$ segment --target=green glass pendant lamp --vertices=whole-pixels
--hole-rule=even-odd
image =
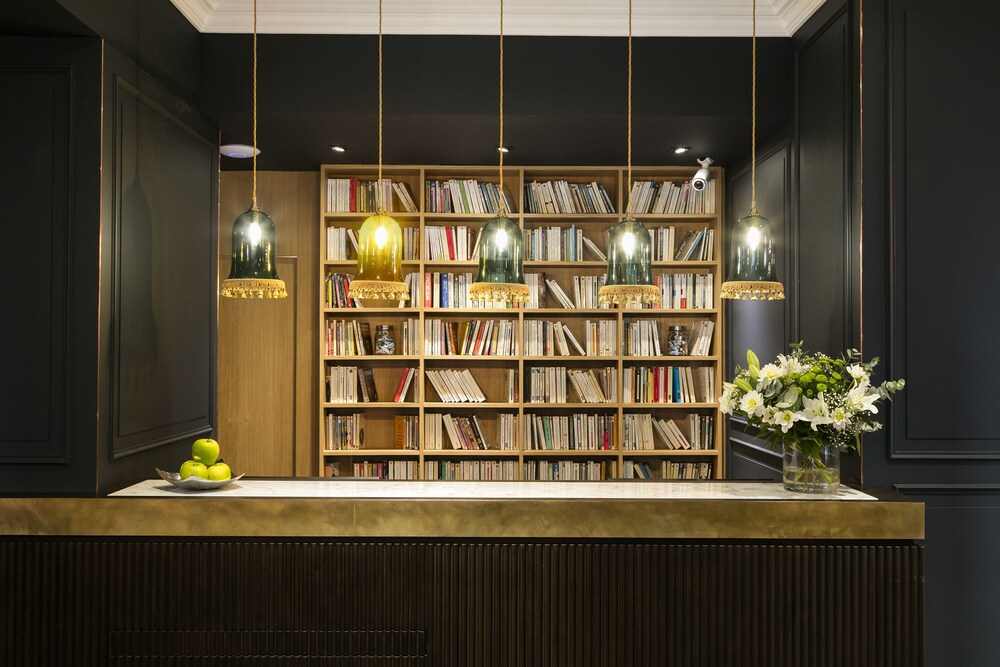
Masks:
[[[524,280],[523,269],[523,238],[521,230],[517,223],[509,217],[503,190],[503,161],[504,155],[503,126],[503,0],[500,0],[500,61],[499,80],[500,84],[499,103],[499,204],[495,217],[488,221],[481,231],[478,243],[479,258],[478,273],[475,281],[470,287],[470,299],[481,302],[526,303],[530,297],[530,291]]]
[[[779,300],[785,298],[783,286],[776,278],[774,235],[769,221],[759,214],[757,207],[755,170],[756,162],[756,0],[753,0],[752,17],[752,51],[753,55],[752,76],[752,144],[751,167],[751,207],[749,215],[740,219],[734,229],[728,279],[723,283],[720,296],[725,299],[760,300]]]
[[[360,228],[358,236],[358,275],[350,281],[348,294],[351,299],[382,299],[403,301],[410,298],[408,286],[403,280],[402,270],[403,238],[401,228],[397,221],[386,212],[382,198],[382,147],[383,141],[382,118],[382,59],[382,0],[378,2],[379,33],[378,38],[378,161],[377,202],[376,213],[365,220]]]
[[[276,230],[272,219],[257,207],[256,155],[257,151],[257,2],[253,1],[253,159],[252,168],[253,178],[251,208],[238,216],[234,222],[232,232],[232,261],[230,275],[221,283],[220,296],[233,298],[285,298],[287,294],[284,282],[279,278],[276,269]]]
[[[629,194],[624,218],[608,232],[606,245],[607,263],[606,284],[599,289],[599,302],[622,305],[640,304],[659,304],[659,289],[654,285],[652,273],[652,242],[650,233],[642,223],[634,219],[632,214],[631,185],[632,58],[632,2],[628,2],[628,60],[627,169],[626,190]]]

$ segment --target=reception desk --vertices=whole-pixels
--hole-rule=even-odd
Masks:
[[[920,665],[923,657],[923,505],[887,491],[845,488],[833,498],[802,496],[772,483],[720,482],[381,482],[314,480],[242,480],[220,491],[191,493],[158,480],[143,482],[105,498],[0,498],[0,569],[8,599],[2,613],[4,664],[146,664],[164,662],[375,665]]]

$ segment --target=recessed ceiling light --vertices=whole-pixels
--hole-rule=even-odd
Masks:
[[[345,153],[347,149],[346,145],[334,144],[330,145],[330,149],[338,153]]]
[[[220,147],[220,153],[224,156],[234,158],[249,158],[260,154],[260,150],[250,145],[240,144],[227,144]]]
[[[512,152],[511,151],[513,147],[511,146],[496,146],[496,150],[499,152],[506,153]]]
[[[679,155],[687,152],[692,148],[689,146],[678,146],[672,148],[673,153]]]

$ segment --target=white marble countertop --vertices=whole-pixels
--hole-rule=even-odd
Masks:
[[[311,498],[419,500],[546,500],[663,500],[814,501],[819,502],[842,501],[876,501],[871,495],[843,486],[835,494],[823,495],[805,494],[786,490],[780,483],[727,481],[709,482],[653,482],[517,481],[513,482],[407,481],[360,481],[303,479],[260,480],[242,479],[222,489],[207,491],[189,491],[175,487],[161,479],[144,481],[111,494],[112,497],[209,498]]]

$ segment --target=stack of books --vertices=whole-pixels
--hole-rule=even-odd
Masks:
[[[568,369],[564,367],[532,367],[530,371],[529,384],[529,402],[536,403],[563,404],[568,402],[568,387],[572,387],[574,394],[580,403],[611,403],[617,395],[617,368],[607,367],[595,369]]]
[[[546,182],[532,182],[524,185],[525,206],[528,213],[580,214],[588,213],[595,214],[611,214],[616,212],[611,198],[603,184],[595,183],[569,183],[563,180]]]
[[[329,412],[326,416],[326,449],[331,450],[350,450],[361,449],[364,445],[364,434],[365,416],[362,412],[349,415],[335,415]]]
[[[577,340],[568,326],[559,321],[525,320],[524,328],[525,355],[530,356],[583,356],[587,353]]]
[[[624,329],[623,354],[630,356],[662,356],[657,321],[648,319],[625,321]]]
[[[660,404],[677,403],[713,403],[715,394],[713,369],[709,367],[636,366],[624,368],[623,389],[623,402]]]
[[[499,480],[508,481],[517,479],[517,460],[472,460],[454,461],[424,461],[424,479],[429,480],[487,481],[495,481]]]
[[[587,414],[580,413],[569,415],[525,415],[525,450],[611,450],[615,448],[615,415],[603,414]]]
[[[363,181],[351,178],[329,178],[327,182],[327,212],[376,212],[378,207],[379,185],[374,181]],[[406,183],[395,183],[388,179],[380,180],[382,203],[387,212],[391,212],[401,210],[415,213],[418,209]],[[402,208],[394,206],[393,193]]]
[[[425,374],[438,395],[441,401],[451,403],[473,403],[486,402],[487,398],[469,369],[448,369],[436,370],[426,369]]]
[[[451,449],[462,450],[486,450],[490,448],[477,416],[454,416],[447,414],[426,413],[425,418],[425,448],[433,450],[445,449],[446,443]]]
[[[353,279],[353,275],[340,273],[328,273],[324,281],[325,297],[325,308],[354,308],[358,307],[357,300],[348,297],[350,281]]]
[[[538,228],[526,230],[524,237],[525,245],[525,259],[536,261],[579,261],[587,259],[585,251],[595,259],[606,260],[606,256],[592,240],[584,236],[583,231],[572,224],[569,228],[559,227]]]
[[[326,356],[348,356],[373,355],[373,350],[370,326],[368,322],[361,322],[357,320],[327,320],[325,324],[326,338]]]
[[[430,180],[425,183],[425,202],[429,213],[467,213],[492,214],[498,211],[501,197],[500,189],[497,183],[487,182],[480,182],[474,179],[453,179],[448,181]],[[508,189],[504,186],[503,195],[509,212],[516,212],[513,199]]]

